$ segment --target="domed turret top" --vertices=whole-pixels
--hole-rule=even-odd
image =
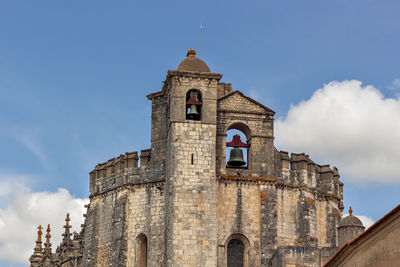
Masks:
[[[196,53],[194,49],[189,49],[187,53],[187,57],[183,60],[182,60],[178,66],[177,70],[180,71],[186,71],[205,72],[210,72],[210,70],[206,63],[202,60],[198,58],[195,57]]]
[[[339,227],[344,227],[353,226],[360,227],[364,227],[363,224],[360,219],[355,216],[352,215],[353,210],[352,209],[350,206],[349,211],[349,215],[341,220],[339,224]]]

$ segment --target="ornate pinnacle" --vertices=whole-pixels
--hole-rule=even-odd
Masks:
[[[66,221],[66,223],[63,227],[65,228],[65,233],[61,235],[64,237],[63,240],[64,242],[68,242],[70,239],[71,234],[70,232],[70,228],[72,227],[69,223],[70,220],[69,213],[67,213],[65,221]]]
[[[46,241],[44,245],[45,246],[45,250],[44,253],[49,254],[51,254],[51,245],[50,240],[51,236],[50,231],[51,231],[50,226],[50,224],[48,224],[46,237]]]
[[[43,229],[41,225],[40,225],[37,227],[38,231],[38,237],[36,242],[36,246],[34,247],[34,251],[29,260],[31,263],[30,267],[31,266],[33,266],[32,263],[35,263],[34,267],[35,266],[40,266],[35,264],[37,264],[41,262],[43,254],[42,243],[42,238],[41,240],[42,232],[41,230]]]
[[[68,229],[72,227],[69,223],[70,221],[69,213],[67,213],[65,221],[66,221],[66,226],[65,224],[64,228]]]
[[[353,211],[351,205],[349,208],[349,213],[350,215],[348,216],[353,216],[352,213]]]
[[[42,232],[41,230],[43,229],[41,225],[40,225],[37,227],[38,231],[38,237],[36,243],[36,245],[34,249],[34,253],[37,254],[35,253],[40,253],[42,250],[42,241],[41,236],[42,238]]]
[[[40,243],[41,245],[42,242],[42,238],[41,240],[42,235],[42,231],[41,230],[43,229],[41,225],[40,225],[37,227],[38,231],[38,237],[36,243]]]

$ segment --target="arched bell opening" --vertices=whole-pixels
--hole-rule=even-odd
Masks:
[[[186,120],[195,120],[199,121],[201,120],[202,106],[202,96],[200,91],[196,89],[192,89],[187,92],[186,97]]]
[[[226,141],[226,168],[243,168],[247,169],[249,165],[249,156],[248,158],[250,145],[248,142],[248,137],[250,137],[250,131],[246,125],[242,124],[232,124],[228,129],[226,133],[227,134]]]
[[[140,234],[136,239],[137,243],[136,252],[136,266],[139,267],[147,267],[147,236],[144,234]]]

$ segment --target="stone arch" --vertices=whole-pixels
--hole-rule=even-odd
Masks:
[[[202,94],[201,90],[193,88],[193,89],[188,90],[186,93],[185,102],[186,112],[186,119],[189,120],[201,120],[203,99],[202,98]],[[196,111],[197,112],[195,114],[194,111]]]
[[[227,128],[226,127],[225,134],[228,130],[235,129],[242,131],[246,136],[247,140],[250,140],[252,135],[250,128],[244,123],[242,122],[233,122],[235,123],[231,123]]]
[[[236,233],[231,235],[226,239],[225,246],[225,262],[224,266],[229,267],[249,267],[250,249],[250,241],[242,234]],[[228,258],[232,256],[236,258]],[[235,249],[237,251],[230,251]]]
[[[245,136],[246,140],[244,140],[242,135],[241,141],[250,145],[250,141],[251,139],[252,133],[250,129],[245,123],[241,122],[233,122],[227,126],[225,131],[224,133],[227,138],[225,143],[230,142],[231,142],[233,137],[229,137],[228,135],[228,131],[232,130],[236,130],[240,132],[239,133],[235,132],[240,135],[242,134]],[[228,148],[228,146],[225,146],[225,156],[224,154],[227,164],[227,168],[243,168],[247,169],[250,167],[251,159],[249,155],[250,155],[250,147],[246,148],[244,147],[240,147],[240,151],[235,151],[241,153],[246,164],[238,167],[233,166],[229,164],[228,159],[230,159],[230,155],[228,155],[228,152],[230,152],[232,148]]]
[[[138,235],[136,239],[136,266],[139,267],[147,267],[147,259],[148,245],[147,236],[143,233],[142,233]]]

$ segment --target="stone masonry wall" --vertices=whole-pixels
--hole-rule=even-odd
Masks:
[[[160,96],[151,98],[152,102],[151,128],[151,155],[152,153],[151,161],[153,166],[159,166],[163,171],[165,167],[166,151],[166,146],[168,126],[169,114],[169,107],[168,98],[162,95]]]
[[[164,217],[165,213],[164,208],[164,189],[162,184],[156,185],[148,185],[135,187],[129,190],[128,194],[127,217],[127,266],[136,266],[138,247],[137,237],[144,233],[147,238],[147,266],[152,267],[162,266],[164,259],[165,247],[164,238]]]
[[[126,190],[111,192],[101,197],[92,198],[88,209],[84,241],[84,258],[82,262],[82,266],[126,266],[127,247],[126,228],[126,216],[127,194]]]
[[[243,242],[245,246],[245,250],[250,252],[245,256],[246,262],[245,267],[253,267],[260,266],[261,261],[260,256],[261,249],[260,234],[260,213],[261,209],[260,200],[260,189],[258,184],[236,181],[218,182],[217,205],[218,233],[218,266],[226,266],[227,244],[231,235],[242,235],[247,242]]]
[[[84,232],[84,257],[81,266],[135,266],[136,239],[138,232],[146,234],[149,243],[153,249],[148,250],[152,257],[148,266],[159,266],[160,262],[164,260],[164,199],[163,191],[164,185],[163,165],[151,164],[151,150],[142,150],[140,154],[140,168],[138,162],[138,152],[130,152],[97,165],[95,169],[90,173],[90,204],[87,211]]]
[[[330,256],[334,254],[337,248],[326,248],[306,247],[302,247],[289,246],[285,247],[279,247],[274,254],[269,264],[264,266],[277,267],[293,267],[297,266],[306,267],[318,267],[322,266],[328,260]]]
[[[167,262],[166,266],[216,266],[217,260],[216,199],[215,154],[215,146],[216,130],[215,125],[202,123],[197,121],[190,121],[182,123],[172,123],[169,130],[169,152],[167,160],[167,166],[168,172],[166,180],[166,204]]]
[[[275,251],[277,247],[277,225],[278,221],[277,208],[278,202],[276,186],[275,184],[270,182],[271,183],[266,183],[260,184],[261,212],[261,262],[262,266],[266,266]]]

